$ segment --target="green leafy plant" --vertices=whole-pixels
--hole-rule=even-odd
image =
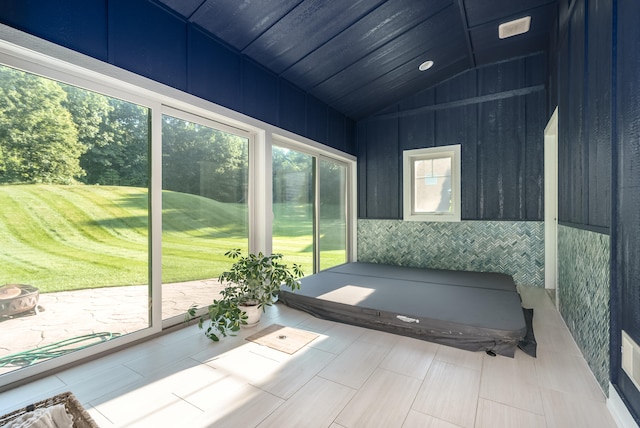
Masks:
[[[272,305],[279,292],[282,285],[286,285],[292,292],[300,288],[300,282],[298,278],[302,277],[303,273],[299,265],[295,264],[290,268],[281,261],[283,255],[278,253],[270,255],[265,255],[261,253],[242,256],[240,248],[226,252],[225,256],[235,260],[230,270],[222,273],[219,278],[220,283],[227,286],[221,291],[221,299],[213,301],[207,308],[207,312],[200,316],[198,324],[200,328],[204,328],[204,323],[210,321],[204,334],[214,341],[219,341],[219,335],[224,337],[238,331],[243,324],[247,324],[247,316],[243,306],[256,306],[264,311],[266,306]],[[197,315],[197,306],[193,305],[187,310],[187,320],[194,319]]]

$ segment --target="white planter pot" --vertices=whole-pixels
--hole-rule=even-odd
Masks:
[[[239,305],[240,309],[247,314],[247,324],[241,327],[250,327],[254,326],[259,323],[261,318],[262,310],[259,306],[255,305],[249,306]]]

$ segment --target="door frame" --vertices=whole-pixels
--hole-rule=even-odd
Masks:
[[[545,289],[552,290],[556,289],[556,306],[560,305],[557,298],[558,274],[557,243],[558,195],[558,108],[556,107],[544,130],[544,207],[545,255]]]

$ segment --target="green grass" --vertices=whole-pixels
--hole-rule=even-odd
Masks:
[[[310,204],[285,203],[287,204],[275,204],[274,209],[273,236],[272,241],[273,251],[284,254],[286,260],[301,265],[305,274],[313,274],[313,214]],[[334,219],[340,215],[323,209],[321,216],[321,232],[320,236],[321,264],[322,269],[346,262],[345,239],[341,222]]]
[[[45,292],[112,286],[147,284],[149,267],[148,198],[146,189],[110,186],[0,185],[0,283],[25,283],[33,285]],[[227,204],[192,195],[165,191],[163,197],[162,271],[164,283],[216,277],[232,263],[224,254],[230,248],[248,248],[246,217],[246,207],[238,204]],[[301,263],[306,274],[312,273],[312,253],[310,219],[306,214],[309,210],[305,205],[294,206],[274,207],[278,219],[274,232],[274,251],[285,253],[285,263]],[[326,227],[328,233],[321,237],[323,267],[344,262],[344,251],[339,250],[342,237],[334,235],[335,227]]]

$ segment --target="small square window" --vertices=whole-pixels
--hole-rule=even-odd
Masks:
[[[460,145],[438,147],[403,151],[403,178],[404,220],[417,221],[460,221]]]

